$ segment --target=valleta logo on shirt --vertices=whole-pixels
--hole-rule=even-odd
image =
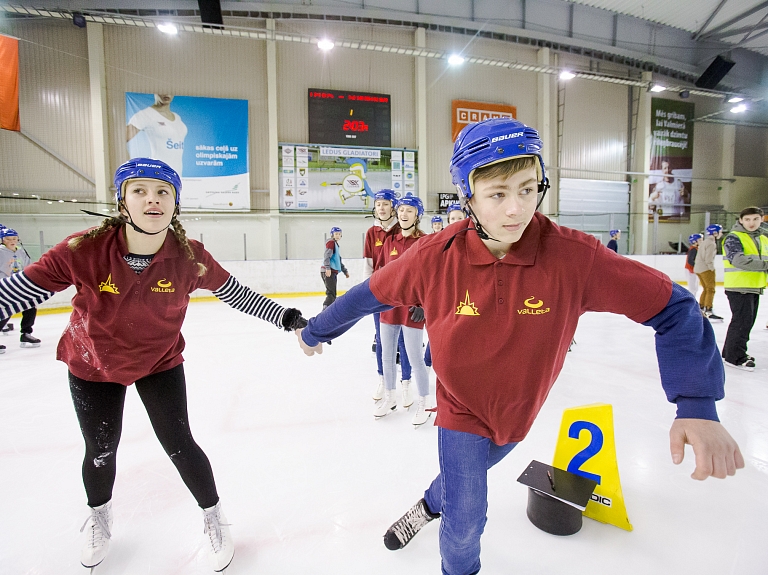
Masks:
[[[153,286],[151,287],[151,291],[156,292],[172,293],[175,292],[175,288],[172,287],[172,282],[166,280],[166,278],[157,281],[157,287]]]
[[[550,307],[543,308],[544,304],[543,300],[539,299],[532,295],[523,302],[525,307],[516,311],[520,315],[541,315],[550,312]]]
[[[120,293],[116,285],[112,283],[111,276],[110,272],[106,281],[99,284],[99,292],[106,292],[118,295]]]
[[[399,255],[397,248],[393,248],[389,255],[391,256],[395,256]]]
[[[470,295],[467,289],[465,300],[459,304],[457,308],[456,315],[476,316],[480,315],[476,307],[472,301],[470,301]]]
[[[375,243],[375,247],[379,247],[383,245],[383,243],[380,239],[376,239]]]

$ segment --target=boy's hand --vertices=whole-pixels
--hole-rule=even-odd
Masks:
[[[332,274],[331,269],[326,269],[325,272],[326,277],[330,277]]]
[[[737,469],[745,468],[744,460],[737,444],[721,423],[715,421],[698,419],[681,419],[675,420],[670,430],[670,450],[672,455],[673,463],[678,464],[683,461],[685,444],[692,445],[695,457],[696,467],[691,477],[697,480],[704,480],[709,477],[724,478],[728,475],[734,475]]]
[[[344,272],[347,279],[349,279],[349,277],[350,277],[348,272]]]
[[[301,335],[303,328],[293,331],[297,336],[300,346],[305,355],[309,356],[313,356],[315,353],[322,354],[322,343],[321,343],[314,347],[311,347],[306,344],[302,338]]]

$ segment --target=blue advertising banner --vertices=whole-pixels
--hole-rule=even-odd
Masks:
[[[224,99],[127,92],[126,97],[126,141],[130,157],[150,157],[164,161],[176,170],[182,178],[183,188],[181,203],[182,209],[227,211],[250,210],[250,184],[248,166],[248,117],[247,100]]]

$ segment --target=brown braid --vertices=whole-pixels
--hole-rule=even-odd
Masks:
[[[108,217],[97,227],[80,236],[75,237],[69,240],[68,247],[73,251],[79,247],[80,243],[84,240],[98,237],[115,228],[124,226],[128,220],[122,214],[121,215]]]
[[[176,216],[175,214],[171,220],[171,224],[173,232],[179,242],[190,260],[194,261],[195,257],[186,235],[186,232]],[[197,262],[198,270],[198,276],[203,276],[207,271],[206,266],[201,263]]]

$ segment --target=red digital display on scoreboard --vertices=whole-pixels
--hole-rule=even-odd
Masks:
[[[315,144],[326,144],[391,147],[391,119],[390,96],[385,94],[365,93],[316,89],[309,88],[308,93],[309,131],[309,142]]]

